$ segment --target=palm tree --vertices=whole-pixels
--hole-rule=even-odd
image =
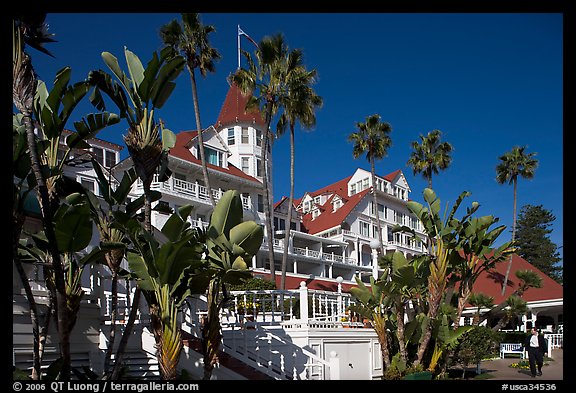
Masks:
[[[519,270],[515,272],[515,276],[520,280],[518,287],[510,296],[515,296],[520,297],[530,288],[542,288],[542,278],[535,272],[531,270]],[[479,323],[481,323],[490,318],[504,309],[507,305],[507,299],[502,302],[494,307],[489,311],[481,317]]]
[[[181,54],[186,60],[187,69],[190,76],[196,123],[198,132],[199,152],[201,162],[204,181],[212,206],[215,206],[214,196],[212,194],[206,163],[198,97],[195,74],[195,70],[198,69],[202,77],[206,77],[207,72],[215,72],[214,60],[219,60],[221,56],[216,49],[211,47],[208,39],[208,35],[215,31],[215,27],[211,25],[202,25],[198,14],[194,13],[182,13],[182,26],[177,20],[173,20],[169,23],[161,27],[160,34],[163,43]]]
[[[480,315],[480,310],[483,308],[491,308],[494,306],[493,301],[494,301],[494,297],[489,296],[482,293],[472,293],[469,298],[469,303],[477,308],[476,312],[474,315],[472,325],[477,326],[479,325]]]
[[[380,115],[376,114],[367,117],[365,123],[359,122],[356,123],[357,131],[349,135],[348,139],[354,144],[353,149],[353,155],[356,159],[365,154],[371,166],[372,190],[374,209],[376,218],[381,255],[384,255],[384,248],[382,240],[382,231],[378,212],[377,193],[375,169],[375,161],[385,157],[392,143],[389,135],[392,129],[389,123],[381,121]]]
[[[515,321],[517,316],[521,315],[527,312],[528,309],[526,301],[517,296],[513,295],[506,300],[506,309],[503,317],[499,321],[492,329],[494,331],[498,331],[508,323],[508,322],[513,321],[515,327],[516,325]]]
[[[274,262],[272,218],[271,202],[272,198],[272,186],[268,179],[270,178],[267,153],[270,148],[270,126],[272,119],[282,108],[288,95],[290,80],[294,74],[302,70],[302,52],[298,49],[290,51],[281,33],[271,37],[266,37],[258,44],[258,48],[255,53],[256,63],[247,51],[242,52],[248,62],[248,69],[241,68],[231,77],[231,81],[237,85],[243,94],[252,94],[247,104],[247,109],[259,108],[265,115],[265,128],[263,137],[261,169],[264,193],[266,225],[271,279],[275,282],[276,276]]]
[[[499,184],[505,184],[503,183],[513,184],[513,214],[512,243],[515,239],[516,223],[517,191],[517,184],[519,176],[526,179],[533,179],[538,162],[534,157],[537,153],[525,153],[526,146],[515,146],[512,150],[499,157],[500,162],[496,168],[497,175],[496,179]],[[512,261],[512,256],[510,258],[502,288],[502,296],[505,292],[508,278],[511,269]]]
[[[450,165],[452,158],[450,155],[453,149],[452,145],[447,142],[440,142],[441,134],[441,130],[432,130],[426,136],[420,135],[421,144],[414,140],[411,144],[413,150],[407,163],[413,170],[414,175],[421,173],[424,178],[428,180],[428,188],[432,188],[432,174],[439,174],[439,170],[444,170]]]
[[[287,225],[285,231],[284,247],[283,251],[281,280],[280,289],[285,290],[288,248],[291,226],[291,220],[293,208],[294,190],[294,173],[295,151],[294,134],[296,122],[299,122],[303,128],[311,128],[316,124],[315,109],[321,107],[323,102],[322,98],[315,93],[311,86],[316,80],[317,71],[315,69],[311,71],[307,71],[303,69],[291,82],[288,96],[284,102],[284,111],[279,120],[277,127],[277,136],[282,136],[288,126],[290,130],[290,191],[288,205]]]

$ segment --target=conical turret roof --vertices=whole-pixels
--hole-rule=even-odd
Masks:
[[[241,122],[255,123],[259,129],[265,129],[265,123],[259,110],[248,112],[245,109],[247,103],[250,95],[243,95],[238,87],[232,83],[226,97],[217,120],[215,126],[218,129],[231,124],[235,124]]]

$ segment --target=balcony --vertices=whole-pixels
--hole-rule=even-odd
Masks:
[[[163,182],[158,181],[158,176],[155,175],[150,188],[153,190],[169,193],[173,195],[189,199],[206,204],[210,204],[210,200],[207,187],[206,187],[195,182],[194,183],[172,177]],[[244,209],[252,210],[251,198],[241,195],[242,204]],[[226,190],[218,189],[212,189],[211,192],[216,202],[218,202]],[[143,192],[143,185],[140,179],[138,179],[136,186],[137,191]]]
[[[357,266],[358,265],[356,259],[350,257],[346,257],[332,253],[322,252],[308,248],[294,247],[290,248],[289,246],[288,251],[289,255],[295,256],[301,256],[309,258],[316,259],[323,261],[341,263],[341,264]],[[274,239],[273,246],[276,251],[283,252],[283,248],[284,240]],[[267,243],[267,239],[265,238],[262,244],[261,249],[268,249]]]

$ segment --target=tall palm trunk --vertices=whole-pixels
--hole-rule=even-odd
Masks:
[[[294,125],[291,121],[290,128],[290,188],[288,209],[287,218],[287,224],[285,228],[285,236],[283,248],[282,268],[280,289],[285,291],[286,287],[287,262],[291,225],[291,220],[293,209],[294,187],[295,150],[294,133]]]
[[[207,189],[211,203],[213,207],[216,205],[212,191],[210,183],[207,169],[207,165],[205,157],[203,136],[201,123],[200,116],[199,103],[197,93],[197,89],[194,71],[189,65],[187,67],[189,72],[192,88],[193,99],[195,115],[196,123],[198,132],[199,150],[199,154],[201,159],[202,171],[205,185]]]
[[[371,166],[372,188],[372,193],[373,199],[374,209],[376,220],[378,231],[378,240],[381,256],[384,256],[385,251],[384,249],[382,231],[380,220],[378,207],[377,192],[376,182],[375,169],[374,159],[373,156],[370,160]]]
[[[513,181],[513,215],[512,238],[513,243],[515,239],[516,221],[517,197],[517,181],[515,178]],[[504,295],[506,291],[508,279],[511,270],[512,264],[512,255],[511,253],[509,260],[504,280],[503,284],[502,289],[501,295]]]
[[[272,282],[276,283],[276,275],[274,261],[274,245],[272,213],[270,206],[271,204],[270,197],[271,199],[268,181],[267,164],[268,157],[267,157],[269,142],[269,131],[272,115],[272,108],[273,104],[272,101],[268,101],[266,109],[266,117],[264,134],[262,148],[261,173],[262,173],[264,197],[264,205],[268,245],[268,255],[270,266],[270,274]]]

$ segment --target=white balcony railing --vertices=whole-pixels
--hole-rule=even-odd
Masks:
[[[333,253],[319,252],[321,251],[306,248],[292,247],[292,249],[289,248],[288,251],[290,255],[298,255],[310,258],[318,259],[326,261],[332,261],[341,263],[349,265],[357,265],[356,259],[339,255]],[[273,239],[273,245],[274,249],[279,251],[283,251],[284,241],[279,239]],[[268,244],[266,238],[263,239],[262,248],[267,250]]]
[[[194,200],[209,204],[210,203],[208,191],[206,187],[195,182],[194,183],[171,177],[166,181],[160,183],[156,174],[151,184],[151,190],[167,191],[179,195],[188,197]],[[243,195],[241,197],[243,208],[248,210],[252,209],[251,198]],[[217,203],[226,190],[218,189],[212,189],[212,194]],[[136,187],[137,191],[142,191],[143,187],[142,182],[138,179]]]

